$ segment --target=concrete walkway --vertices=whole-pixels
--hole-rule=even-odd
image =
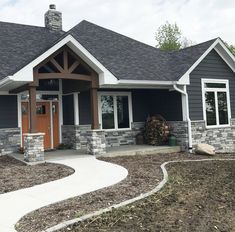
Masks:
[[[66,165],[71,167],[75,170],[74,174],[65,178],[44,184],[0,195],[0,232],[15,232],[14,226],[21,217],[30,212],[47,205],[73,197],[97,190],[114,184],[122,180],[127,176],[128,172],[125,168],[117,165],[97,160],[94,156],[74,156],[73,157],[54,161],[50,160],[52,162]]]

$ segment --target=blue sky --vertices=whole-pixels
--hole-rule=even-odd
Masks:
[[[168,20],[171,23],[176,22],[180,28],[184,36],[197,43],[205,41],[216,37],[220,37],[230,43],[235,44],[235,32],[234,28],[235,16],[235,0],[143,0],[66,0],[56,0],[52,1],[44,0],[0,0],[0,21],[4,21],[43,26],[44,24],[44,14],[51,3],[56,4],[58,10],[63,12],[63,27],[66,31],[84,19],[113,30],[154,46],[156,43],[154,38],[157,28]]]

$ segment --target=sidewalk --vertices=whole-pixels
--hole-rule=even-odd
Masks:
[[[94,156],[79,156],[68,159],[54,161],[52,160],[49,161],[69,166],[75,170],[74,174],[65,178],[44,184],[0,195],[0,232],[15,232],[14,226],[21,217],[30,212],[47,205],[73,197],[97,190],[114,184],[120,181],[126,177],[128,173],[126,169],[120,166],[113,164],[97,160]]]

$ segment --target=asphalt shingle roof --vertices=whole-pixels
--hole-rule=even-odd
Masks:
[[[15,73],[48,49],[65,33],[63,32],[59,32],[51,31],[43,27],[30,26],[26,25],[16,24],[12,23],[0,22],[0,80]]]
[[[197,60],[211,45],[216,39],[174,52],[166,52],[151,46],[145,44],[94,24],[86,21],[82,21],[66,33],[51,31],[43,27],[28,26],[24,25],[0,22],[0,79],[13,74],[45,51],[58,41],[70,34],[80,43],[113,74],[119,79],[134,80],[147,80],[170,81],[175,81],[179,79]]]

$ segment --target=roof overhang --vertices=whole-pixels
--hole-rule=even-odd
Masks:
[[[33,68],[43,61],[63,46],[66,45],[69,47],[89,65],[92,69],[98,73],[99,77],[99,85],[112,84],[118,84],[118,79],[107,69],[87,50],[71,35],[67,35],[66,37],[61,40],[42,54],[28,64],[13,75],[5,78],[0,81],[0,90],[9,90],[20,86],[24,84],[29,83],[33,81]]]
[[[234,73],[235,71],[235,57],[230,51],[220,38],[218,38],[203,54],[187,71],[179,80],[177,83],[180,85],[189,85],[190,83],[190,74],[198,65],[209,53],[211,51],[214,49],[227,64],[231,69]]]

